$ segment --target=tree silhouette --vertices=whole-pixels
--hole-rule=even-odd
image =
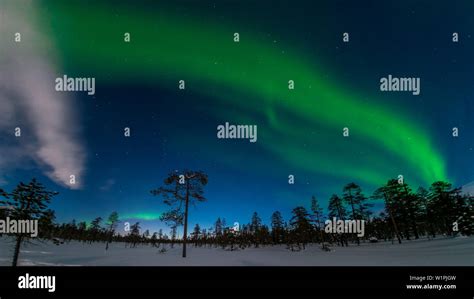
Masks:
[[[311,209],[312,213],[310,219],[311,217],[312,221],[316,226],[317,231],[319,232],[320,242],[324,242],[324,238],[323,231],[321,225],[323,222],[323,212],[315,196],[313,194],[311,201]]]
[[[420,214],[420,218],[425,222],[424,225],[423,230],[427,232],[428,237],[433,236],[431,237],[435,237],[436,233],[435,227],[434,224],[434,216],[430,206],[429,191],[422,187],[419,187],[417,191],[416,195],[418,198],[420,210],[419,212]]]
[[[216,235],[217,237],[217,235],[221,235],[223,230],[222,222],[220,217],[219,216],[214,225],[214,231]]]
[[[395,218],[394,213],[395,215],[395,208],[396,204],[395,199],[397,196],[397,189],[399,184],[397,180],[393,179],[388,181],[386,185],[379,188],[375,190],[372,196],[373,199],[383,199],[385,204],[385,209],[389,215],[391,222],[393,226],[393,230],[400,244],[402,243],[401,238]]]
[[[170,173],[168,177],[164,180],[164,186],[163,186],[151,191],[153,195],[162,197],[165,204],[171,206],[174,216],[178,217],[181,212],[182,205],[184,204],[184,221],[183,244],[183,251],[182,256],[186,257],[187,232],[189,205],[190,203],[194,204],[197,202],[201,202],[205,201],[205,197],[203,195],[204,191],[204,187],[208,182],[208,178],[206,174],[200,171],[184,171],[181,175],[176,172],[174,173]]]
[[[338,196],[334,193],[329,200],[328,211],[328,215],[331,220],[331,222],[334,217],[341,220],[345,220],[347,216],[347,212],[344,206],[343,200]],[[338,234],[337,238],[341,245],[341,246],[348,245],[348,243],[346,239],[343,234]]]
[[[119,222],[119,217],[118,213],[114,211],[111,214],[108,218],[107,222],[108,228],[107,230],[108,236],[106,243],[106,250],[108,250],[109,246],[110,241],[111,242],[117,226],[118,220]]]
[[[338,195],[334,194],[333,194],[329,200],[328,211],[329,218],[331,218],[335,217],[341,220],[345,220],[347,216],[347,212],[345,208],[342,200]]]
[[[257,212],[254,212],[251,219],[250,230],[252,233],[256,233],[260,229],[262,225],[262,221]]]
[[[457,220],[455,221],[459,224],[461,233],[465,235],[470,236],[474,234],[474,211],[473,207],[474,201],[474,196],[466,195],[462,195],[457,192],[456,196]]]
[[[290,221],[290,225],[292,228],[292,233],[296,242],[298,247],[302,244],[304,250],[306,245],[311,241],[312,227],[308,211],[303,207],[300,206],[293,209],[292,212],[293,216]]]
[[[52,238],[52,235],[55,227],[54,222],[56,218],[54,210],[48,209],[40,217],[38,221],[38,225],[40,230],[38,235],[42,238],[48,239]]]
[[[201,229],[199,225],[200,224],[196,224],[193,230],[192,237],[192,238],[194,242],[195,247],[197,247],[199,238],[200,238],[201,233]]]
[[[456,194],[460,193],[458,189],[452,189],[452,185],[449,183],[441,181],[437,181],[430,186],[429,191],[430,206],[436,220],[436,224],[440,230],[444,231],[448,235],[452,235],[452,227],[453,223],[457,220],[456,213],[457,215],[456,202]]]
[[[165,212],[160,216],[160,220],[162,221],[171,228],[171,246],[173,249],[176,238],[177,230],[179,226],[183,225],[183,220],[184,216],[182,211],[179,209],[172,209],[172,210]]]
[[[154,232],[152,235],[151,240],[150,238],[153,247],[156,247],[156,243],[158,239],[157,234],[157,232]]]
[[[34,178],[27,184],[21,182],[15,187],[11,193],[8,193],[2,190],[1,195],[6,199],[0,202],[0,203],[11,207],[12,209],[9,213],[9,217],[18,220],[37,220],[44,216],[48,216],[50,212],[47,208],[47,204],[49,204],[53,196],[57,195],[59,193],[46,190],[45,187]],[[17,266],[18,259],[22,242],[29,237],[28,234],[17,234],[16,239],[12,266]]]
[[[352,216],[352,220],[361,219],[365,217],[364,212],[368,209],[364,202],[366,198],[362,193],[361,187],[354,183],[350,183],[343,187],[343,199],[351,206]],[[357,244],[360,245],[359,237],[357,237]]]
[[[135,247],[138,242],[140,241],[140,231],[141,227],[140,226],[140,222],[137,222],[130,227],[130,231],[129,238],[132,243],[132,247]]]
[[[90,232],[89,243],[91,243],[94,241],[98,240],[98,236],[100,235],[102,229],[101,227],[102,217],[96,217],[91,223],[89,231]]]
[[[371,199],[382,199],[385,204],[385,211],[368,219],[367,206],[359,186],[352,183],[345,186],[343,199],[335,194],[330,197],[328,208],[328,216],[346,220],[347,216],[345,204],[350,207],[349,217],[360,220],[367,219],[365,228],[366,238],[373,237],[394,242],[394,235],[401,244],[403,238],[427,236],[431,238],[440,234],[453,236],[460,234],[469,236],[474,233],[473,208],[474,197],[463,193],[460,188],[454,188],[448,182],[434,182],[428,190],[420,187],[415,194],[408,184],[392,179],[375,191]],[[201,173],[186,172],[183,176],[172,174],[165,181],[165,186],[151,192],[155,195],[160,195],[171,209],[161,215],[160,219],[171,227],[171,239],[160,230],[150,236],[148,229],[141,235],[139,223],[132,225],[129,235],[114,234],[119,215],[114,211],[107,219],[107,221],[101,228],[102,218],[97,216],[89,225],[83,221],[76,224],[75,219],[68,223],[56,224],[54,211],[47,209],[46,205],[56,193],[47,191],[35,180],[28,184],[21,183],[9,194],[0,188],[0,196],[5,199],[0,202],[0,218],[39,220],[39,239],[52,239],[55,245],[62,244],[61,238],[68,242],[73,239],[85,243],[106,242],[106,251],[112,241],[123,242],[133,248],[138,244],[168,244],[183,243],[183,256],[186,257],[187,225],[187,212],[190,205],[204,200],[203,189],[207,182],[207,177]],[[270,220],[271,229],[263,223],[257,212],[252,213],[250,223],[241,225],[238,232],[226,227],[225,218],[219,217],[213,227],[204,230],[198,222],[190,235],[195,246],[221,247],[226,250],[242,249],[261,246],[285,244],[293,251],[296,245],[297,250],[305,249],[306,244],[323,242],[323,248],[330,243],[338,243],[342,246],[348,246],[348,240],[353,242],[360,241],[355,237],[348,238],[345,234],[327,234],[321,228],[323,213],[314,195],[311,200],[311,213],[302,207],[297,207],[292,210],[292,216],[288,225],[278,210],[273,213]],[[16,241],[13,265],[17,264],[22,242],[26,242],[30,236],[26,234],[15,234]],[[186,229],[181,242],[176,240],[177,228],[184,224]],[[164,245],[160,253],[167,252]]]
[[[273,244],[277,244],[283,241],[284,235],[284,223],[283,218],[280,212],[276,211],[272,214],[271,218],[272,238]]]

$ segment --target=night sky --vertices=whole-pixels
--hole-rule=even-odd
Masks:
[[[366,196],[389,179],[402,174],[409,185],[427,187],[436,180],[446,180],[460,187],[474,180],[474,93],[472,88],[474,81],[474,3],[470,1],[435,3],[428,1],[283,1],[168,1],[158,4],[153,1],[61,1],[2,1],[0,16],[0,186],[9,191],[19,182],[36,177],[49,188],[61,192],[51,203],[59,221],[89,221],[98,216],[106,217],[115,209],[124,221],[140,221],[143,227],[154,231],[165,226],[156,219],[168,208],[148,191],[161,186],[168,172],[185,169],[201,170],[209,175],[209,183],[205,189],[206,202],[190,208],[190,227],[199,222],[206,229],[219,217],[225,217],[229,225],[235,221],[247,223],[255,210],[267,224],[273,211],[280,210],[287,220],[296,205],[308,206],[314,194],[325,208],[332,193],[340,194],[344,185],[353,182],[360,184]],[[216,139],[217,126],[225,123],[258,125],[258,141]],[[410,92],[380,92],[380,78],[390,75],[401,77],[420,77],[421,93],[417,97]],[[96,93],[55,91],[54,79],[65,74],[71,77],[95,77]],[[70,174],[76,174],[77,185],[68,184]],[[22,128],[22,137],[14,137],[14,127]],[[21,43],[14,42],[15,32],[22,32]],[[453,31],[459,33],[459,43],[452,42]],[[178,80],[185,80],[186,89],[178,89]],[[131,137],[124,137],[124,127],[131,128]],[[343,43],[343,32],[349,32],[349,43]],[[289,174],[295,175],[295,185],[288,184]],[[343,137],[343,127],[349,127],[350,137]],[[459,128],[459,137],[452,136],[452,127]],[[131,34],[130,43],[124,42],[124,32]],[[294,80],[295,90],[288,89],[288,80]],[[377,211],[384,207],[379,201],[373,208]],[[235,32],[240,34],[240,42],[234,42]]]

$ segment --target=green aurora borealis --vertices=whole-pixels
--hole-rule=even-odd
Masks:
[[[34,12],[31,22],[41,34],[34,36],[24,31],[22,43],[12,47],[30,47],[28,54],[41,49],[56,76],[96,77],[96,94],[91,97],[79,92],[67,94],[79,121],[69,124],[82,134],[78,139],[86,150],[82,187],[76,190],[60,189],[61,197],[54,206],[61,220],[88,219],[107,215],[116,210],[123,219],[135,219],[154,224],[154,228],[165,225],[157,220],[166,207],[148,191],[159,186],[167,173],[179,169],[201,169],[209,175],[205,207],[192,212],[190,223],[210,224],[219,216],[232,221],[246,221],[253,211],[258,211],[266,222],[274,209],[288,214],[295,205],[308,205],[312,195],[316,195],[324,209],[331,194],[341,192],[344,185],[350,182],[360,184],[366,196],[388,180],[401,174],[414,191],[419,186],[427,187],[436,180],[444,180],[459,186],[474,179],[467,165],[473,161],[471,92],[468,78],[471,73],[468,38],[455,47],[448,43],[452,28],[470,28],[468,21],[451,17],[442,22],[447,28],[438,32],[426,31],[444,11],[422,11],[423,4],[407,4],[417,13],[405,12],[403,21],[370,14],[353,2],[339,12],[339,4],[329,1],[319,4],[308,1],[293,2],[251,1],[197,2],[185,0],[160,2],[144,0],[136,4],[105,0],[91,1],[40,0],[42,1],[6,2],[13,10]],[[379,79],[389,74],[421,78],[421,94],[415,97],[410,93],[384,93],[379,90]],[[250,143],[246,140],[220,140],[216,138],[216,126],[226,123],[258,125],[258,142]],[[40,165],[32,172],[53,189],[57,186]],[[12,172],[14,177],[25,180],[31,176],[25,169]],[[391,15],[394,5],[380,2],[376,7]],[[343,44],[341,34],[345,29],[351,33],[351,43]],[[454,140],[450,131],[455,125],[461,129],[460,137]],[[123,138],[123,129],[126,125],[132,128],[132,138]],[[287,184],[290,173],[296,177],[295,185]],[[179,80],[185,80],[186,90],[178,90]],[[131,33],[131,43],[124,42],[124,33]],[[344,127],[350,128],[350,137],[343,137]],[[378,200],[374,209],[381,210],[384,204]],[[288,89],[289,80],[293,80],[295,89]],[[241,41],[233,42],[236,31]]]
[[[179,17],[163,11],[150,13],[124,6],[117,9],[113,14],[104,6],[96,6],[94,10],[79,5],[71,6],[59,1],[53,5],[48,1],[48,11],[44,11],[66,67],[74,69],[78,73],[93,73],[102,80],[138,80],[132,74],[141,74],[139,79],[176,84],[181,79],[186,79],[187,87],[199,93],[208,93],[206,85],[217,85],[220,91],[228,87],[241,91],[242,97],[228,97],[226,92],[215,92],[214,96],[225,102],[230,101],[241,108],[266,118],[265,126],[260,126],[261,145],[290,165],[312,172],[357,179],[372,184],[382,183],[389,177],[396,177],[399,173],[391,172],[393,161],[399,162],[412,173],[416,171],[417,176],[414,180],[426,183],[447,178],[443,159],[433,146],[427,131],[415,121],[380,104],[374,104],[377,100],[363,101],[335,81],[324,77],[320,66],[315,64],[309,53],[300,53],[280,50],[252,37],[252,32],[239,32],[241,40],[238,44],[233,42],[233,28],[240,28],[235,24],[218,24],[208,21]],[[342,127],[350,128],[352,150],[362,148],[368,143],[375,149],[383,150],[394,158],[380,157],[369,155],[362,160],[343,156],[327,157],[332,153],[344,153],[348,143],[342,137]],[[342,138],[332,138],[329,144],[322,138],[309,138],[303,133],[312,127],[322,128],[331,134],[338,134]],[[322,155],[317,155],[300,147],[303,142],[315,146]],[[127,44],[122,41],[124,32],[130,32],[132,42]],[[295,90],[288,90],[288,80],[295,80]],[[245,94],[253,95],[259,102],[245,100]],[[284,137],[298,141],[294,143],[280,142]],[[226,111],[214,111],[225,116]],[[81,22],[87,14],[87,23]],[[286,112],[280,118],[279,111]]]

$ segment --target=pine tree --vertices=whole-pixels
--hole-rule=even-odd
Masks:
[[[470,236],[474,234],[474,211],[473,207],[474,201],[474,196],[457,194],[456,202],[457,210],[458,217],[456,222],[457,222],[460,231],[463,235]]]
[[[55,213],[53,210],[49,209],[45,211],[43,215],[41,215],[38,221],[39,231],[39,235],[41,238],[50,239],[52,238],[52,235],[55,228],[55,226],[54,222],[56,218]]]
[[[363,194],[361,188],[357,184],[353,183],[348,183],[343,189],[343,199],[350,205],[352,213],[351,214],[353,220],[360,219],[367,219],[369,215],[369,211],[371,204],[365,202],[367,198]]]
[[[166,205],[173,206],[178,205],[178,207],[173,208],[172,211],[181,211],[182,204],[184,204],[184,221],[183,244],[183,251],[182,256],[186,258],[187,230],[189,203],[202,202],[206,200],[203,194],[204,192],[204,187],[208,182],[208,178],[206,174],[200,171],[184,171],[183,176],[176,173],[170,173],[164,182],[165,186],[151,191],[152,194],[158,196],[162,196]]]
[[[298,246],[299,246],[300,242],[303,246],[303,249],[305,249],[305,245],[311,241],[312,230],[312,226],[310,222],[309,214],[304,207],[299,206],[293,209],[292,212],[293,216],[290,220],[290,225],[292,229],[292,233],[293,233]]]
[[[413,193],[410,187],[405,183],[402,184],[403,191],[402,196],[406,197],[405,198],[404,203],[404,208],[408,217],[408,224],[411,228],[415,237],[415,239],[419,239],[419,230],[417,222],[419,221],[423,214],[421,198],[417,194]]]
[[[171,248],[174,248],[174,244],[176,240],[177,236],[177,228],[176,226],[172,226],[171,229]]]
[[[366,198],[362,193],[361,188],[357,184],[353,183],[348,183],[343,189],[343,199],[350,205],[352,213],[352,219],[355,220],[361,219],[364,217],[363,212],[366,211],[366,206],[364,202]],[[360,245],[359,237],[357,237],[357,244]]]
[[[279,211],[275,211],[272,215],[271,217],[271,221],[272,235],[273,244],[278,244],[282,242],[284,237],[284,223],[283,218],[280,212]]]
[[[335,217],[341,220],[345,220],[347,216],[347,212],[344,206],[342,199],[335,194],[333,194],[330,199],[329,202],[328,210],[329,214],[328,214],[331,219]]]
[[[143,239],[147,242],[150,235],[150,233],[148,229],[144,232],[143,237]]]
[[[255,233],[259,230],[262,225],[262,221],[260,217],[258,216],[257,212],[254,212],[252,216],[250,227],[250,231],[253,233]]]
[[[270,243],[271,242],[271,238],[270,231],[267,225],[262,225],[257,232],[257,241],[259,244],[266,245]]]
[[[160,216],[160,220],[165,222],[165,224],[169,226],[171,229],[171,248],[174,248],[174,246],[177,236],[177,230],[179,226],[183,225],[183,221],[184,215],[180,210],[181,209],[176,209],[169,211],[165,212]]]
[[[457,219],[456,212],[456,208],[455,195],[457,191],[453,189],[451,184],[446,182],[438,181],[433,183],[430,187],[429,194],[432,210],[434,213],[434,218],[436,219],[436,223],[440,231],[444,232],[448,235],[452,235],[452,225]]]
[[[47,206],[53,197],[58,194],[57,192],[47,191],[45,187],[34,178],[27,184],[21,182],[15,187],[11,193],[1,190],[0,195],[6,199],[1,201],[0,204],[11,207],[12,209],[9,213],[9,218],[20,220],[37,220],[48,213]],[[12,263],[13,267],[17,266],[18,259],[22,242],[29,237],[27,234],[17,234],[16,239],[13,259]]]
[[[92,241],[96,241],[98,240],[98,236],[100,233],[102,229],[101,227],[102,217],[96,217],[91,223],[89,231],[90,231],[90,240],[89,238],[90,244]]]
[[[423,222],[423,229],[429,237],[431,237],[429,236],[435,237],[436,233],[435,228],[433,224],[434,220],[432,211],[431,210],[429,199],[429,191],[422,187],[419,187],[417,191],[416,195],[418,198],[420,210],[420,217]]]
[[[329,200],[328,211],[328,215],[332,222],[333,218],[335,218],[341,220],[345,220],[347,216],[347,212],[344,206],[343,200],[338,196],[334,193]],[[344,235],[338,235],[334,237],[337,239],[341,246],[345,246],[344,245],[348,246],[348,244],[347,240]]]
[[[318,202],[315,196],[313,194],[311,201],[311,209],[312,213],[311,218],[312,222],[316,225],[316,230],[319,231],[320,239],[321,242],[324,242],[324,238],[323,231],[321,225],[323,222],[323,212],[321,207],[320,207]]]
[[[385,204],[385,209],[389,216],[393,227],[393,230],[400,244],[402,243],[400,234],[395,216],[396,212],[398,208],[398,204],[396,200],[398,192],[399,184],[397,180],[391,178],[386,185],[379,188],[375,191],[372,197],[374,199],[383,199]]]
[[[79,240],[78,229],[75,218],[74,218],[68,226],[67,225],[67,230],[65,233],[64,237],[69,241],[72,239],[76,239]]]
[[[150,238],[153,247],[156,247],[156,243],[158,238],[157,236],[157,232],[154,232],[152,235],[151,240]]]
[[[101,228],[101,226],[100,226],[103,219],[101,218],[103,217],[99,217],[95,218],[92,222],[91,220],[91,229],[94,230],[100,230]]]
[[[130,229],[130,233],[129,238],[132,243],[133,247],[137,246],[136,245],[140,240],[140,231],[141,227],[140,226],[140,222],[137,222],[131,226]]]
[[[193,230],[192,237],[192,238],[194,242],[195,247],[197,247],[198,243],[198,240],[201,234],[201,229],[199,225],[200,224],[196,224]]]
[[[119,220],[119,216],[117,212],[113,211],[111,214],[108,218],[107,222],[108,228],[108,236],[106,244],[106,249],[107,251],[109,247],[109,243],[113,240],[112,239],[115,233],[116,228]]]
[[[87,237],[87,223],[84,221],[78,223],[78,237],[81,241],[85,242],[85,241]]]
[[[222,222],[219,216],[215,223],[214,228],[215,226],[214,230],[217,237],[218,236],[222,234],[223,228],[222,226]]]
[[[224,218],[223,217],[221,223],[223,232],[224,232],[228,229],[226,219]]]
[[[397,229],[401,237],[402,233],[407,240],[410,240],[412,231],[416,239],[419,236],[417,221],[421,213],[421,209],[420,200],[418,196],[412,192],[410,187],[405,183],[400,182],[395,179],[389,180],[384,189],[389,199],[389,203],[390,211],[387,210],[394,220],[397,225]]]

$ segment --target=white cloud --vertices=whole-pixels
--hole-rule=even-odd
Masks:
[[[74,110],[74,99],[66,94],[54,90],[54,79],[59,76],[54,63],[52,44],[45,35],[36,30],[37,26],[34,22],[34,16],[31,11],[32,6],[17,8],[14,1],[8,4],[4,3],[0,33],[5,39],[11,35],[12,41],[4,40],[0,46],[0,115],[0,133],[6,137],[7,142],[0,144],[0,166],[6,167],[11,170],[20,167],[20,162],[26,158],[35,161],[48,177],[57,183],[69,188],[76,189],[80,187],[85,169],[85,150],[80,140],[80,133],[78,127],[78,118]],[[13,42],[12,32],[19,32],[23,35],[21,43]],[[16,126],[22,127],[22,137],[15,139],[13,134]],[[70,175],[76,175],[76,185],[69,184]],[[21,154],[10,155],[13,151]]]

